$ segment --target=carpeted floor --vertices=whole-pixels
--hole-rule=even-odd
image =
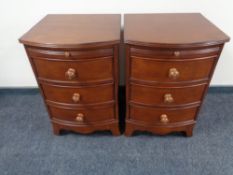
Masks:
[[[153,135],[146,133],[136,133],[136,135],[128,138],[123,136],[114,137],[108,132],[101,132],[86,136],[80,134],[66,133],[62,136],[54,136],[52,133],[47,113],[43,104],[42,99],[37,90],[0,90],[0,175],[88,175],[174,175],[233,175],[233,92],[224,92],[226,93],[214,92],[208,93],[195,128],[193,137],[187,138],[180,134],[174,134],[164,137]]]

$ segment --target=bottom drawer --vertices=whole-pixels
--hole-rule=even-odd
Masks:
[[[70,122],[76,122],[82,124],[86,124],[95,122],[108,120],[113,119],[114,119],[114,106],[108,106],[94,107],[90,107],[84,108],[86,107],[76,108],[68,108],[70,109],[65,108],[55,107],[49,106],[49,110],[51,114],[53,119],[57,119]]]
[[[136,106],[130,106],[129,110],[130,114],[130,119],[138,121],[145,122],[151,124],[170,124],[179,122],[183,122],[193,120],[195,119],[195,117],[197,110],[198,107],[180,108],[181,109],[175,108],[160,108]]]

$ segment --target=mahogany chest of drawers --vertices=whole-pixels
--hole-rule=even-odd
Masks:
[[[124,39],[126,46],[126,103],[127,107],[126,120],[126,128],[125,135],[130,136],[135,130],[148,131],[161,135],[173,132],[184,131],[187,136],[192,136],[193,128],[196,122],[198,113],[209,85],[212,76],[217,62],[223,48],[224,43],[229,41],[229,37],[206,19],[200,14],[129,14],[124,17],[125,24]]]
[[[20,42],[24,44],[26,51],[38,83],[52,123],[54,134],[59,134],[61,130],[69,130],[82,133],[89,133],[98,130],[110,130],[115,135],[119,135],[118,120],[118,54],[120,38],[120,15],[48,15],[43,19],[27,33],[20,38]]]

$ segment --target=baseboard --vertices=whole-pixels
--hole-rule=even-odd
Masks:
[[[0,93],[19,93],[17,94],[24,93],[38,93],[39,91],[40,90],[36,87],[18,87],[20,88],[16,87],[2,88],[0,86]],[[208,93],[233,93],[233,86],[210,86],[208,90]],[[125,86],[119,86],[119,92],[120,94],[124,94],[125,90]]]
[[[14,87],[15,88],[0,88],[0,95],[3,94],[14,94],[12,95],[17,94],[26,94],[24,93],[31,94],[35,94],[40,92],[39,88],[35,87],[30,87],[20,88],[22,87],[18,88]]]
[[[210,88],[209,86],[208,93],[233,93],[233,86],[211,86]]]

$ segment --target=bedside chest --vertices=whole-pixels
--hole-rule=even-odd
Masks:
[[[229,37],[206,19],[200,14],[129,14],[124,16],[125,26],[124,38],[126,46],[126,101],[127,107],[125,135],[130,136],[135,130],[148,131],[161,135],[173,132],[184,131],[187,136],[192,136],[192,131],[197,119],[197,116],[206,93],[217,62],[223,48],[224,43],[229,41]]]
[[[28,32],[20,38],[20,42],[24,44],[28,56],[47,108],[53,127],[54,134],[59,134],[61,130],[68,130],[83,133],[89,133],[99,130],[111,130],[113,135],[119,135],[118,120],[118,54],[120,39],[120,15],[48,15],[43,19]]]

